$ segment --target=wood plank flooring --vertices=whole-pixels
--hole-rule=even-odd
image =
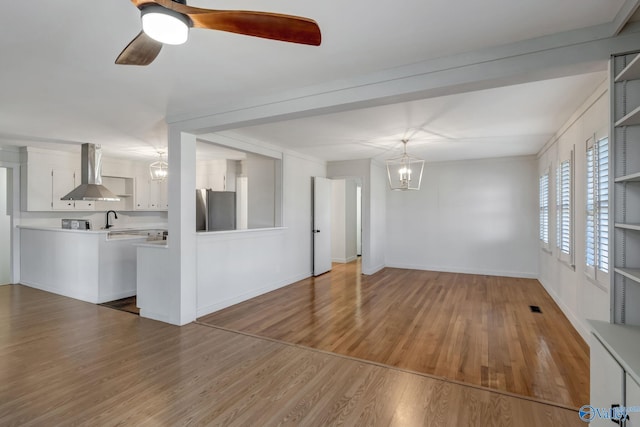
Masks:
[[[68,425],[95,426],[179,426],[183,425],[232,426],[523,426],[583,426],[575,411],[456,384],[370,363],[196,324],[176,327],[107,308],[74,300],[18,285],[0,286],[0,426],[39,426]]]
[[[201,318],[200,322],[405,369],[503,391],[577,408],[589,402],[589,348],[537,280],[396,269],[388,268],[370,276],[361,276],[358,262],[334,265],[333,271],[317,278],[310,278]],[[529,305],[540,306],[542,313],[531,313]]]

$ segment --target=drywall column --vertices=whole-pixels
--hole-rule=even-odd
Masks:
[[[196,136],[170,128],[168,154],[169,171],[168,180],[168,198],[169,202],[168,217],[169,284],[169,323],[183,325],[196,319],[197,299],[196,270],[195,195],[196,182],[195,178],[196,162]]]
[[[11,283],[11,218],[8,214],[7,206],[8,196],[8,186],[7,175],[13,171],[2,167],[0,167],[0,250],[0,285]]]
[[[11,279],[11,283],[20,283],[20,241],[19,230],[14,226],[20,222],[21,215],[20,206],[20,152],[8,149],[4,149],[0,146],[0,167],[7,167],[7,192],[11,195],[7,200],[6,213],[11,213],[10,224],[10,239],[12,243],[11,252],[11,268],[12,272]]]

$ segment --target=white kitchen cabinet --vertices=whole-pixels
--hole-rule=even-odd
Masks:
[[[226,183],[227,177],[227,160],[221,159],[212,159],[214,160],[200,161],[196,163],[196,187],[200,189],[210,189],[216,191],[227,191],[227,187]]]
[[[22,209],[26,211],[52,211],[65,210],[88,211],[95,210],[95,203],[92,201],[64,201],[59,199],[76,187],[80,183],[79,175],[73,169],[54,169],[46,165],[28,164],[22,167],[21,173],[23,182],[22,187]]]
[[[47,168],[43,168],[33,165],[23,165],[21,167],[21,189],[22,193],[21,198],[23,211],[49,211],[52,209],[51,202],[52,199],[51,170]]]
[[[596,410],[601,409],[608,409],[615,405],[624,406],[623,388],[623,384],[625,372],[620,365],[594,336],[592,336],[590,350],[590,381],[592,385],[590,391],[590,406]],[[611,425],[611,420],[595,415],[589,426],[602,427]]]
[[[640,426],[640,388],[638,384],[640,380],[640,327],[636,326],[613,324],[608,322],[589,320],[593,335],[590,344],[591,401],[589,405],[595,410],[600,409],[600,413],[604,413],[614,405],[619,405],[626,408],[629,419],[620,423],[623,427]],[[610,417],[595,416],[590,425],[595,426],[608,426],[612,425]]]
[[[53,169],[51,173],[51,185],[52,189],[51,208],[54,210],[64,210],[87,211],[95,210],[95,201],[71,200],[61,200],[61,197],[63,197],[79,185],[81,184],[80,172],[76,170],[62,169]]]
[[[150,210],[154,211],[163,210],[167,210],[168,206],[167,201],[167,181],[154,181],[149,178],[137,177],[135,185],[135,198],[136,202],[135,207],[136,210]]]

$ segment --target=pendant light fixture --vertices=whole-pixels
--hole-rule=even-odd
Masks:
[[[149,169],[150,175],[152,180],[157,181],[163,181],[167,179],[168,173],[168,163],[163,160],[163,156],[164,152],[158,150],[159,160],[150,164]]]
[[[420,188],[424,164],[425,161],[408,155],[406,149],[408,140],[403,139],[403,154],[399,157],[388,159],[386,163],[390,188],[393,190],[419,190]]]

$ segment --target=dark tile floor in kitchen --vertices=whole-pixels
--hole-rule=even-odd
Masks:
[[[136,304],[136,295],[131,297],[125,298],[113,301],[106,302],[99,305],[139,315],[139,309]]]

